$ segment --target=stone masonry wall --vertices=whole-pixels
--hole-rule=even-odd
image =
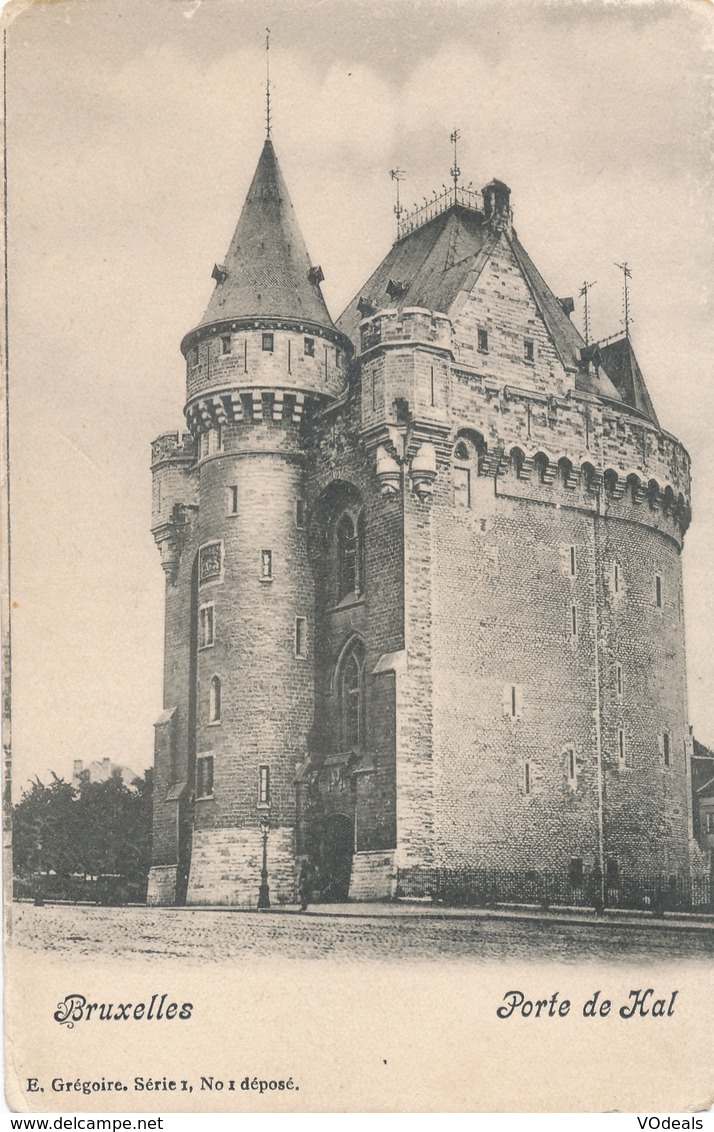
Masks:
[[[215,390],[259,387],[308,390],[337,396],[346,384],[346,361],[344,352],[337,341],[331,341],[325,333],[305,325],[302,331],[276,328],[273,321],[267,321],[264,326],[239,326],[232,332],[229,328],[201,339],[194,351],[190,350],[187,359],[187,390],[189,399],[200,393],[204,394]],[[263,349],[263,333],[273,333],[273,351]],[[305,338],[312,342],[313,354],[306,353]],[[230,350],[224,353],[223,337],[230,339]]]
[[[451,313],[454,321],[453,344],[455,363],[468,365],[487,380],[561,397],[574,388],[574,374],[565,369],[508,242],[506,235],[502,234],[471,291],[459,299]],[[533,361],[526,360],[525,339],[533,343]],[[484,349],[479,346],[479,330],[487,332],[487,343]]]
[[[357,851],[394,847],[395,833],[395,731],[394,676],[389,671],[374,673],[382,657],[403,649],[403,554],[401,513],[397,501],[381,498],[375,476],[374,454],[364,451],[352,426],[354,402],[349,403],[345,416],[332,410],[310,424],[307,443],[309,464],[308,499],[314,542],[313,566],[317,581],[316,636],[316,712],[312,754],[316,763],[340,750],[339,707],[335,678],[339,659],[347,643],[357,634],[365,646],[366,731],[364,749],[367,761],[353,781],[354,789],[344,791],[336,801],[322,788],[327,812],[337,806],[353,818]],[[336,565],[335,524],[344,506],[353,514],[363,509],[365,534],[365,574],[363,592],[352,603],[336,603]]]
[[[382,312],[363,323],[360,417],[363,434],[385,444],[398,458],[411,433],[436,442],[440,465],[431,499],[417,500],[404,477],[398,498],[404,514],[406,672],[396,677],[397,864],[438,863],[567,870],[572,859],[630,870],[686,869],[688,835],[686,742],[687,720],[679,552],[689,518],[689,458],[680,444],[633,410],[575,391],[574,375],[564,369],[505,241],[489,272],[457,311],[450,389],[441,393],[442,359],[431,344],[413,342],[394,312]],[[449,455],[460,431],[472,444],[468,507],[454,485]],[[609,589],[617,553],[620,588],[616,600]],[[488,351],[478,358],[478,328],[488,330]],[[399,442],[398,397],[408,404]],[[534,342],[533,363],[525,360],[524,339]],[[655,576],[659,576],[663,606],[656,609]]]
[[[214,795],[196,801],[195,831],[219,828],[253,831],[258,828],[259,768],[266,764],[270,771],[270,820],[276,836],[292,837],[294,822],[294,781],[296,766],[305,759],[314,710],[314,599],[306,545],[306,530],[298,524],[297,502],[304,497],[302,465],[295,426],[287,422],[265,421],[259,424],[235,426],[226,430],[223,451],[200,464],[200,545],[220,544],[221,574],[199,583],[199,606],[213,606],[214,644],[198,651],[197,756],[214,755]],[[209,686],[215,676],[221,680],[221,721],[209,720]],[[304,656],[296,652],[296,618],[304,618]],[[190,889],[195,900],[198,887],[192,873],[197,866],[195,844]],[[271,553],[271,572],[266,576],[262,552]],[[202,838],[204,858],[213,841]]]
[[[195,831],[187,902],[190,906],[214,904],[250,907],[256,907],[261,879],[262,855],[262,835],[257,828],[208,828]],[[268,879],[271,903],[295,902],[296,898],[294,835],[291,829],[282,828],[269,831],[267,851]]]
[[[448,474],[443,476],[433,505],[436,538],[440,551],[433,574],[435,801],[437,855],[441,864],[566,869],[572,856],[594,863],[597,855],[597,746],[595,728],[594,577],[586,562],[587,519],[579,513],[507,498],[507,484],[484,477],[472,481],[471,508],[457,504]],[[576,546],[576,576],[570,574],[570,546]],[[569,754],[573,749],[575,774],[570,776]],[[576,608],[576,633],[572,623],[572,606]]]

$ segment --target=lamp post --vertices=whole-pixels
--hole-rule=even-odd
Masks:
[[[261,881],[259,891],[257,906],[258,910],[268,910],[271,906],[269,892],[267,861],[267,846],[270,823],[269,814],[261,814],[259,819],[262,836],[262,860]]]

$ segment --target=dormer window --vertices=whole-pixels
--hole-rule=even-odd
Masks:
[[[408,282],[401,280],[396,280],[390,279],[386,287],[386,291],[391,300],[397,300],[405,295],[409,288]]]
[[[365,296],[361,296],[357,304],[357,309],[362,319],[372,315],[376,312],[377,307],[371,299]]]
[[[274,352],[274,334],[271,332],[264,332],[262,335],[262,350],[266,352]]]

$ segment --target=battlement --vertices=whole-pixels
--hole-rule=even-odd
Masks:
[[[663,492],[668,486],[675,498],[681,497],[687,506],[690,500],[690,458],[684,446],[674,437],[658,428],[652,421],[628,407],[585,395],[545,396],[533,391],[498,385],[463,371],[453,370],[451,413],[456,428],[473,428],[482,435],[488,451],[509,453],[514,447],[533,455],[541,452],[552,464],[566,458],[575,468],[588,464],[604,473],[609,471],[622,483],[636,479],[645,484],[656,482]]]
[[[362,320],[360,324],[360,351],[362,355],[379,346],[422,345],[452,352],[452,331],[451,320],[445,314],[418,307],[401,309],[383,309]]]
[[[181,432],[173,431],[162,434],[151,443],[151,468],[155,468],[166,462],[183,463],[194,463],[197,455],[196,442],[190,431]]]
[[[204,438],[203,447],[199,447],[199,455],[208,453],[202,449],[208,446],[207,432],[217,430],[228,424],[259,423],[265,420],[276,422],[290,421],[297,424],[301,421],[306,407],[314,398],[314,394],[299,389],[271,388],[266,389],[250,386],[246,388],[216,389],[210,395],[194,397],[185,407],[186,419],[194,435]],[[203,445],[199,438],[199,446]]]

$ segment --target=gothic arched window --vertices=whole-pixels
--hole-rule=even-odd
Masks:
[[[336,554],[337,602],[352,594],[363,594],[365,587],[365,522],[364,511],[360,510],[356,517],[354,512],[344,512],[336,525]]]
[[[342,661],[339,674],[339,690],[341,743],[342,750],[351,750],[362,747],[364,739],[364,717],[365,713],[364,692],[364,647],[357,641],[349,650]]]
[[[358,587],[357,582],[358,547],[354,524],[350,515],[344,514],[337,524],[337,595],[338,601],[356,591]]]
[[[215,723],[220,722],[221,718],[221,681],[218,676],[214,676],[211,681],[209,691],[209,723]]]

